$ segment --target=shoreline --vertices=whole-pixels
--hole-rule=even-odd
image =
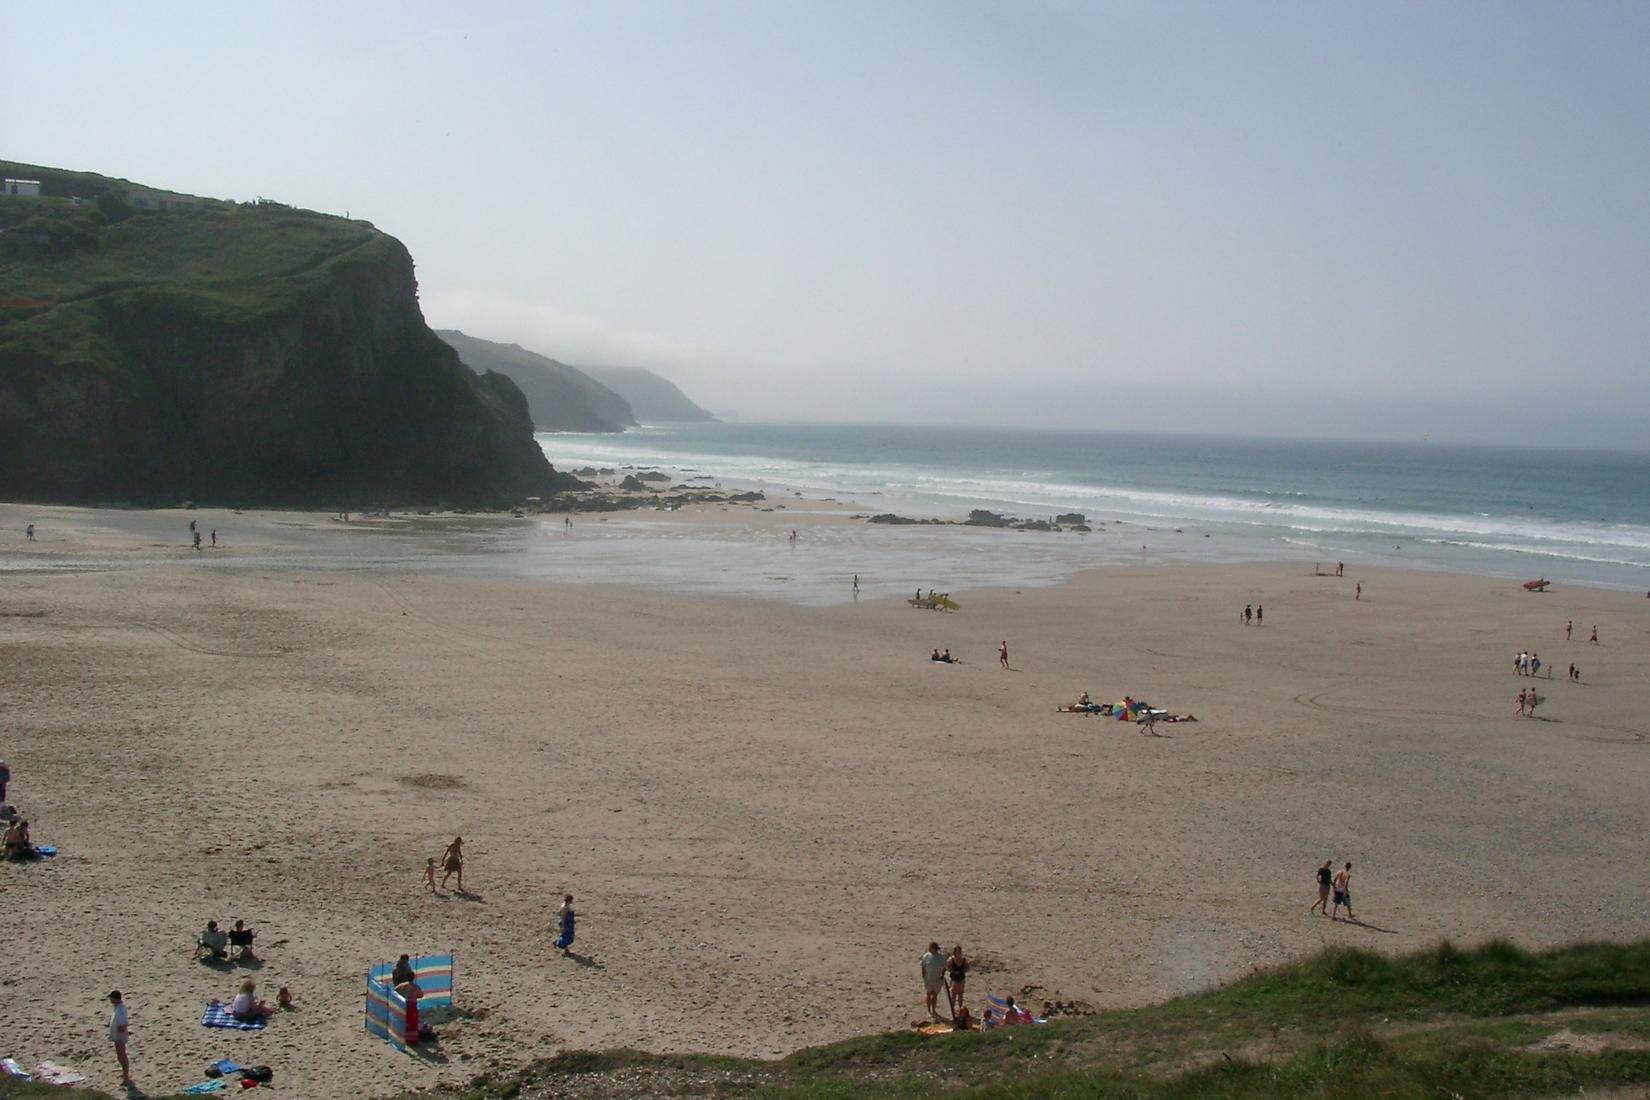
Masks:
[[[1084,530],[977,524],[961,519],[878,525],[858,505],[831,498],[808,498],[794,491],[760,500],[649,506],[647,497],[632,506],[559,512],[408,511],[341,516],[304,509],[125,508],[0,503],[0,577],[43,572],[87,572],[195,564],[217,569],[319,569],[428,572],[601,586],[609,584],[769,599],[820,607],[917,588],[1044,587],[1066,583],[1086,573],[1145,565],[1312,565],[1332,570],[1337,562],[1301,553],[1260,557],[1227,551],[1204,532],[1115,522]],[[1349,579],[1387,569],[1521,583],[1532,578],[1513,573],[1462,570],[1431,562],[1372,562],[1348,558]],[[1638,593],[1625,585],[1586,579],[1551,582],[1598,591]],[[800,532],[790,551],[819,551],[815,556],[782,555],[786,530]],[[191,519],[203,532],[203,551],[191,551],[187,537]],[[39,525],[35,543],[25,542],[21,530],[30,521]],[[860,597],[846,588],[855,574],[865,579]],[[224,536],[217,548],[205,541],[214,527]],[[568,547],[554,547],[561,535],[579,535]],[[1139,553],[1123,538],[1147,538]]]

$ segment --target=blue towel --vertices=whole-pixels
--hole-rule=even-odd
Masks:
[[[205,1080],[184,1089],[185,1094],[203,1094],[226,1088],[226,1083],[222,1078]]]
[[[222,1075],[226,1075],[240,1071],[243,1067],[237,1063],[229,1059],[221,1059],[213,1064],[212,1068],[214,1068]]]
[[[39,857],[46,858],[52,857],[56,855],[58,850],[55,846],[47,845],[35,845],[34,850]]]
[[[219,1001],[213,1001],[208,1004],[201,1021],[202,1026],[248,1030],[262,1029],[265,1025],[264,1019],[244,1020],[237,1019],[230,1014],[228,1007]]]

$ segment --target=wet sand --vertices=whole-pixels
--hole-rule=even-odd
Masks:
[[[930,939],[963,944],[979,961],[968,998],[1031,986],[1099,1006],[1138,1005],[1340,942],[1393,952],[1505,934],[1529,945],[1642,934],[1650,909],[1650,873],[1635,853],[1650,821],[1650,601],[1638,594],[1565,587],[1534,595],[1505,580],[1353,567],[1340,579],[1299,564],[1112,566],[1045,588],[948,586],[961,613],[918,612],[893,596],[825,606],[458,574],[428,565],[443,545],[504,538],[492,519],[431,520],[402,560],[403,535],[294,514],[229,569],[166,538],[185,514],[152,514],[156,539],[83,510],[51,510],[39,544],[24,546],[18,510],[0,505],[0,554],[38,568],[0,573],[0,676],[14,801],[60,855],[39,865],[0,865],[6,1055],[68,1063],[111,1090],[119,1079],[106,1038],[107,989],[127,991],[136,1079],[151,1094],[187,1086],[216,1057],[275,1066],[278,1085],[306,1096],[383,1095],[564,1049],[614,1046],[766,1055],[911,1021],[922,1013],[916,959]],[[434,949],[456,952],[459,1018],[441,1027],[440,1060],[400,1055],[361,1028],[363,979],[369,963]],[[201,1029],[204,1002],[231,996],[241,974],[191,962],[192,936],[210,916],[260,928],[260,993],[290,985],[300,1007],[257,1034]],[[1199,717],[1150,737],[1110,719],[1055,713],[1085,688],[1099,701],[1129,695]],[[772,525],[776,560],[864,530],[841,516],[773,513],[738,520]],[[1308,917],[1315,865],[1352,860],[1359,925]],[[1528,646],[1555,670],[1536,720],[1516,715],[1512,654]],[[419,871],[457,833],[466,837],[468,897],[424,891]],[[562,891],[578,896],[578,958],[553,953],[550,926]],[[338,539],[360,540],[361,569],[332,554]],[[1265,605],[1265,627],[1238,623],[1245,602]],[[957,668],[927,662],[936,645],[965,658]],[[805,545],[790,552],[781,532],[798,525]]]

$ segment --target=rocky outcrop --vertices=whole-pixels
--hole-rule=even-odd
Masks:
[[[222,205],[189,214],[141,214],[115,226],[93,208],[51,199],[42,210],[85,235],[67,248],[33,255],[29,278],[70,288],[53,305],[40,309],[0,309],[0,498],[169,504],[181,500],[248,505],[501,504],[579,486],[577,480],[555,472],[534,441],[525,398],[506,377],[474,374],[427,328],[418,307],[412,260],[399,242],[361,223],[292,211]],[[304,267],[260,263],[286,249],[308,260]],[[0,243],[0,263],[19,269],[18,245]],[[124,264],[130,263],[131,277],[94,282]],[[223,267],[241,265],[227,280]]]

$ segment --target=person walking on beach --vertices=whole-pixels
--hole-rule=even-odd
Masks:
[[[1355,600],[1361,601],[1361,581],[1355,583]]]
[[[1537,704],[1542,701],[1542,697],[1538,695],[1533,687],[1529,691],[1527,717],[1534,717]]]
[[[456,873],[458,880],[458,891],[462,894],[464,890],[462,870],[463,864],[462,837],[458,836],[445,850],[442,859],[442,864],[445,872],[440,884],[444,888],[449,877]]]
[[[109,1026],[109,1033],[122,1074],[121,1083],[126,1086],[133,1085],[127,1051],[127,1045],[129,1034],[127,1009],[121,991],[115,990],[108,993],[108,999],[113,1006]]]
[[[5,803],[7,789],[11,776],[9,766],[5,760],[0,759],[0,804]]]
[[[434,857],[428,857],[423,874],[423,880],[428,886],[432,893],[437,892],[437,888],[435,878],[437,867],[436,861]]]
[[[31,523],[26,526],[26,539],[30,542],[35,541],[35,525]]]
[[[937,998],[943,986],[947,969],[947,960],[937,941],[929,943],[927,952],[920,957],[919,963],[925,994],[925,1002],[927,1010],[933,1019],[939,1019],[937,1008]]]
[[[856,573],[853,578],[852,590],[856,596],[859,592],[860,588],[858,574]]]
[[[999,650],[999,658],[1001,666],[1006,669],[1010,668],[1009,662],[1008,649],[1006,640],[1001,640]]]
[[[1569,620],[1566,625],[1566,641],[1570,641],[1572,639],[1573,631],[1573,620]]]
[[[1598,629],[1595,623],[1591,628],[1590,639],[1590,644],[1595,645],[1599,645],[1598,636]]]
[[[1518,714],[1523,717],[1526,713],[1527,695],[1528,689],[1521,688],[1518,697]]]
[[[1328,910],[1332,878],[1333,874],[1331,870],[1332,859],[1326,859],[1316,872],[1318,895],[1317,899],[1309,909],[1309,913],[1315,910],[1324,915],[1328,915]]]
[[[1251,623],[1253,616],[1253,610],[1252,605],[1246,605],[1243,614],[1243,620],[1246,626]]]
[[[1262,625],[1264,612],[1262,606],[1257,604],[1255,614],[1255,625],[1259,626]]]
[[[1344,562],[1338,562],[1337,567],[1336,576],[1340,577],[1344,576]]]
[[[563,903],[558,910],[557,917],[558,934],[553,945],[565,955],[569,954],[575,938],[576,928],[576,916],[573,903],[575,898],[570,893],[565,895]]]
[[[1350,883],[1351,863],[1347,862],[1332,880],[1334,912],[1331,917],[1338,918],[1338,910],[1344,904],[1348,910],[1348,920],[1356,920],[1352,910],[1352,901],[1350,893]]]
[[[215,529],[212,529],[210,537],[211,541],[211,546],[215,548],[217,545],[217,533]]]
[[[200,551],[202,547],[202,542],[200,533],[196,530],[192,536],[192,546],[195,551]]]

